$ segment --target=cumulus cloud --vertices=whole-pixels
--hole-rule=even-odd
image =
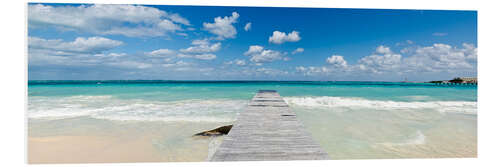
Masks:
[[[259,53],[262,52],[264,48],[262,46],[256,45],[252,45],[251,47],[250,45],[248,51],[247,51],[243,54],[247,56],[248,55]]]
[[[347,63],[344,59],[343,56],[337,55],[333,55],[329,57],[326,60],[327,63],[335,67],[340,67],[344,68],[347,67]]]
[[[288,71],[278,70],[280,69],[268,68],[259,68],[255,69],[255,71],[257,74],[262,74],[274,76],[278,76],[290,74],[289,73]]]
[[[278,31],[274,31],[272,36],[269,37],[269,42],[276,44],[281,44],[285,42],[296,42],[300,40],[302,38],[299,36],[299,32],[295,31],[291,31],[293,32],[286,34],[288,33]]]
[[[292,54],[295,54],[304,52],[304,49],[302,48],[299,48],[295,49],[293,52],[292,50]]]
[[[197,59],[206,60],[212,60],[216,58],[216,55],[212,54],[201,54],[193,56]]]
[[[251,24],[252,26],[251,22],[249,22],[245,25],[244,29],[245,31],[249,31],[251,28]]]
[[[100,68],[104,69],[109,67],[118,68],[135,69],[142,70],[152,68],[155,64],[163,62],[158,61],[155,59],[146,59],[137,55],[130,55],[126,53],[120,53],[110,52],[115,48],[124,44],[123,42],[102,37],[78,37],[71,41],[65,41],[61,39],[45,39],[37,37],[28,37],[28,49],[29,65],[42,66],[54,65],[75,68]],[[172,53],[167,49],[161,49],[144,53],[152,57],[161,57]]]
[[[477,48],[473,45],[464,43],[461,48],[451,46],[451,45],[436,43],[431,46],[403,48],[403,53],[408,54],[404,57],[399,54],[394,53],[387,47],[379,46],[376,50],[376,54],[364,57],[358,61],[358,68],[361,70],[377,73],[393,72],[398,73],[409,73],[432,72],[443,72],[454,73],[466,71],[475,72],[477,67]]]
[[[223,63],[229,65],[233,64],[241,66],[245,66],[246,65],[246,61],[244,60],[238,59],[237,59]]]
[[[110,53],[106,54],[96,54],[93,56],[100,57],[120,57],[127,56],[127,54],[125,53]]]
[[[232,16],[218,17],[214,18],[214,22],[212,23],[208,23],[204,22],[203,25],[204,29],[208,31],[213,34],[217,35],[217,39],[222,40],[226,38],[235,38],[235,37],[237,33],[236,28],[232,24],[236,23],[238,18],[239,18],[239,14],[236,12],[232,12]]]
[[[168,49],[157,49],[159,50],[155,50],[148,53],[146,54],[153,56],[162,56],[160,57],[170,56],[174,55],[176,52],[172,50]]]
[[[61,39],[45,39],[37,37],[28,37],[28,57],[29,65],[52,65],[75,66],[85,66],[98,64],[102,64],[105,62],[114,61],[127,56],[127,53],[105,53],[123,44],[123,42],[100,37],[79,37],[72,41],[65,41]]]
[[[402,56],[399,54],[394,54],[384,49],[385,50],[381,50],[386,54],[381,55],[375,54],[361,58],[358,62],[360,70],[369,71],[375,73],[379,73],[391,71],[395,70],[399,68],[401,64],[401,60]],[[377,47],[377,53],[380,53],[380,51]]]
[[[257,45],[253,45],[248,47],[250,48],[243,54],[246,56],[250,56],[250,61],[256,63],[263,63],[270,62],[278,60],[281,60],[285,57],[282,57],[286,54],[278,51],[270,50],[266,50],[261,46]]]
[[[167,68],[176,67],[184,67],[192,65],[190,64],[192,63],[188,63],[184,61],[181,60],[174,63],[170,63],[164,64],[162,66]]]
[[[176,13],[171,13],[167,15],[167,19],[168,18],[174,22],[182,24],[189,26],[191,25],[189,21],[190,20],[188,20],[185,18]]]
[[[303,74],[304,75],[308,76],[321,75],[328,75],[334,71],[334,69],[333,68],[325,67],[326,66],[318,67],[312,66],[306,67],[302,66],[298,66],[297,68],[296,66],[296,71]]]
[[[216,58],[217,56],[214,54],[209,53],[205,53],[205,54],[178,54],[177,57],[182,58],[194,58],[202,60],[212,60]]]
[[[190,25],[189,21],[178,14],[165,12],[156,8],[137,5],[125,5],[103,4],[72,6],[54,6],[38,4],[28,5],[28,22],[30,28],[35,28],[48,26],[52,26],[64,30],[72,30],[81,31],[104,35],[122,35],[130,37],[162,36],[169,32],[173,32],[183,30],[181,25]]]
[[[191,45],[193,46],[183,49],[179,50],[184,53],[201,53],[214,52],[218,51],[221,47],[221,43],[220,42],[212,44],[207,40],[209,39],[205,39],[201,40],[193,40]]]
[[[451,45],[437,43],[431,46],[415,48],[414,54],[404,59],[405,71],[414,72],[435,72],[446,71],[450,72],[463,70],[476,71],[477,65],[477,49],[474,45],[466,43],[462,44],[462,48],[455,47],[449,46]]]
[[[123,42],[102,37],[87,37],[89,38],[81,37],[77,37],[74,41],[66,42],[61,39],[46,39],[35,37],[29,37],[28,42],[28,47],[31,49],[37,49],[48,50],[53,51],[55,55],[74,55],[75,53],[84,54],[95,54],[112,49],[119,46],[123,44]]]
[[[281,52],[272,50],[265,50],[259,53],[260,54],[255,54],[251,57],[250,61],[257,63],[271,62],[277,60],[281,60],[283,55]]]
[[[296,71],[306,76],[328,76],[332,74],[340,72],[344,73],[349,70],[350,67],[349,67],[347,63],[344,59],[343,56],[338,55],[334,55],[327,57],[326,62],[329,66],[311,66],[307,67],[303,66],[299,66],[295,68]]]
[[[392,53],[391,49],[388,47],[381,45],[380,47],[379,45],[376,49],[376,53],[381,54],[388,54]]]
[[[393,52],[388,46],[380,46],[376,48],[373,54],[360,58],[356,64],[348,65],[342,56],[336,55],[332,55],[326,59],[327,66],[298,66],[294,69],[299,73],[309,76],[339,76],[343,75],[358,76],[362,75],[375,76],[372,74],[383,74],[390,78],[395,75],[401,75],[417,77],[423,73],[433,76],[441,76],[453,77],[465,75],[474,75],[477,71],[477,49],[474,45],[465,43],[460,47],[454,47],[450,45],[437,43],[430,46],[423,46],[405,48],[406,51],[404,56]]]
[[[184,49],[180,49],[180,52],[183,52],[179,54],[178,53],[177,57],[184,58],[194,58],[204,60],[212,60],[218,57],[214,54],[211,53],[220,50],[221,46],[221,43],[219,42],[213,44],[207,39],[203,39],[201,40],[193,40],[190,47]]]

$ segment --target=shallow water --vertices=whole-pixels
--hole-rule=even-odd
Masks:
[[[38,138],[62,136],[106,136],[115,139],[128,139],[132,141],[143,141],[137,143],[137,149],[148,146],[152,158],[141,159],[145,161],[203,161],[207,159],[219,143],[222,138],[192,138],[192,134],[232,123],[258,89],[275,89],[281,94],[313,136],[333,159],[389,158],[473,157],[477,156],[477,86],[437,86],[430,84],[374,82],[208,82],[188,81],[184,82],[160,81],[30,81],[28,88],[28,135],[32,138]],[[73,162],[94,162],[92,158],[70,161]],[[108,162],[117,162],[110,157]]]

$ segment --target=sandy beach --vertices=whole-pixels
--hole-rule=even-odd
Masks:
[[[163,157],[158,154],[155,154],[156,150],[154,150],[147,137],[143,137],[138,140],[123,140],[119,138],[96,136],[56,136],[52,137],[30,137],[28,140],[28,163],[92,163],[115,162],[153,162],[168,161],[168,157]]]
[[[123,122],[94,120],[96,124],[89,126],[80,123],[90,121],[84,118],[56,122],[57,125],[65,125],[68,121],[76,123],[71,127],[65,126],[55,129],[44,129],[51,127],[55,123],[52,121],[31,123],[31,131],[40,131],[49,130],[53,133],[47,133],[40,135],[34,132],[28,139],[28,163],[32,164],[49,163],[104,163],[137,162],[185,162],[206,161],[209,151],[210,141],[219,139],[204,137],[192,137],[190,133],[196,131],[204,126],[216,126],[214,125],[191,126],[181,123],[177,125],[158,122],[148,123],[133,123],[123,124]],[[101,126],[102,122],[106,122],[107,127],[99,129],[97,126]]]

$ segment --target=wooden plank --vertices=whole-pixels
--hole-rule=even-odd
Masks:
[[[326,160],[330,158],[326,152],[314,141],[301,122],[297,119],[296,115],[288,106],[280,95],[275,90],[260,90],[253,98],[246,109],[238,115],[237,119],[228,135],[224,137],[223,141],[212,157],[210,161],[253,161],[266,160],[270,161],[285,160]]]

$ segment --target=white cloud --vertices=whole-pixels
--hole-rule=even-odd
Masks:
[[[190,63],[188,63],[181,60],[182,61],[178,61],[174,63],[171,63],[163,64],[163,67],[169,68],[174,67],[183,67],[193,65]]]
[[[236,12],[232,12],[232,16],[218,17],[214,18],[214,23],[205,23],[204,21],[203,25],[204,29],[216,35],[217,35],[217,39],[222,40],[226,38],[235,38],[237,32],[233,24],[236,23],[238,18],[239,18],[239,14]]]
[[[109,53],[108,56],[113,57],[120,57],[125,56],[128,54],[124,53]]]
[[[281,60],[282,58],[282,53],[277,51],[271,50],[265,50],[259,53],[260,54],[255,54],[251,57],[250,61],[257,63],[270,62],[277,60]]]
[[[245,31],[249,31],[251,28],[251,22],[249,22],[245,25],[244,29]]]
[[[213,69],[215,68],[205,67],[197,67],[195,64],[187,62],[181,60],[174,63],[169,63],[161,65],[166,68],[168,71],[183,72],[207,72],[215,70]]]
[[[182,30],[180,29],[182,28],[178,25],[169,20],[163,20],[161,21],[156,25],[163,30],[170,31]]]
[[[337,55],[332,55],[332,56],[327,58],[326,61],[329,65],[330,64],[335,67],[339,67],[343,68],[347,67],[347,63],[344,59],[343,56]]]
[[[193,40],[191,44],[193,46],[184,49],[180,49],[181,54],[178,54],[177,57],[184,58],[194,58],[204,60],[212,60],[216,58],[216,55],[211,53],[217,51],[221,49],[221,44],[222,43],[218,42],[212,45],[208,39],[204,39],[202,40]]]
[[[193,56],[197,59],[206,60],[212,60],[216,58],[216,55],[212,54],[201,54]]]
[[[477,71],[477,49],[474,45],[465,43],[460,47],[455,47],[445,44],[434,44],[430,46],[420,47],[413,47],[405,48],[407,51],[405,56],[399,54],[393,53],[389,47],[385,46],[380,46],[376,48],[374,54],[363,57],[358,60],[357,64],[352,65],[348,65],[341,55],[333,55],[326,59],[326,63],[332,65],[328,66],[312,66],[308,67],[300,66],[296,67],[296,71],[308,76],[333,76],[337,77],[342,76],[357,76],[369,74],[369,76],[375,76],[372,74],[383,74],[389,78],[394,78],[390,76],[402,77],[400,75],[408,76],[412,76],[416,78],[424,73],[428,76],[436,76],[441,77],[446,76],[453,77],[465,75],[474,75]],[[337,72],[342,69],[341,73]]]
[[[264,48],[262,46],[256,45],[251,45],[253,46],[249,46],[249,50],[244,53],[244,55],[249,55],[258,53],[262,52]]]
[[[105,63],[108,65],[117,67],[126,68],[131,68],[142,69],[151,68],[152,66],[152,64],[142,62],[132,61],[121,61],[119,62],[115,62]]]
[[[38,49],[49,50],[53,51],[57,55],[74,55],[75,53],[84,54],[95,54],[112,49],[119,46],[123,44],[123,42],[102,37],[87,37],[89,38],[81,37],[77,37],[74,41],[66,42],[61,39],[44,39],[36,37],[29,37],[28,42],[28,47],[31,49]]]
[[[246,64],[245,60],[235,60],[235,64],[238,65],[242,66],[246,65]]]
[[[178,55],[177,53],[177,57],[182,58],[191,58],[195,56],[192,55],[179,53]]]
[[[372,55],[361,58],[358,62],[359,66],[359,69],[364,70],[371,71],[369,72],[378,73],[387,72],[396,70],[400,67],[401,63],[401,60],[402,56],[398,54],[386,53],[388,54],[380,55]]]
[[[381,54],[391,54],[392,52],[389,47],[388,47],[381,45],[380,47],[379,45],[376,49],[376,53]]]
[[[295,49],[293,52],[292,50],[292,54],[295,54],[304,52],[304,49],[302,48],[299,48]]]
[[[261,63],[270,62],[278,60],[282,60],[285,54],[278,51],[270,50],[263,50],[265,49],[261,46],[257,45],[253,45],[248,48],[250,49],[243,54],[246,56],[250,56],[250,61],[254,62],[255,63]]]
[[[195,55],[187,54],[178,54],[177,57],[182,58],[194,58],[202,60],[212,60],[216,58],[216,55],[208,53],[204,54],[193,54]]]
[[[218,51],[221,47],[221,43],[219,42],[214,44],[210,44],[210,42],[206,39],[202,39],[204,40],[193,40],[192,43],[193,46],[183,49],[179,50],[184,53],[203,53],[214,52]]]
[[[60,29],[81,31],[105,35],[122,35],[131,37],[148,36],[163,36],[167,32],[172,32],[182,30],[179,24],[190,25],[188,20],[175,13],[168,13],[156,8],[137,5],[123,5],[101,4],[90,5],[70,6],[55,6],[37,4],[28,6],[28,17],[29,27],[33,28],[49,26],[54,26]],[[123,26],[125,24],[128,26]]]
[[[224,64],[230,65],[233,64],[237,65],[242,66],[246,65],[246,61],[244,60],[238,59],[234,59],[236,60],[225,62]]]
[[[470,44],[462,43],[462,48],[458,48],[445,44],[440,44],[438,43],[431,46],[423,47],[416,48],[413,55],[410,56],[404,60],[405,71],[412,72],[433,72],[442,71],[453,72],[466,70],[471,71],[476,71],[477,65],[477,48]]]
[[[449,45],[436,43],[431,46],[421,47],[414,47],[404,48],[402,53],[409,55],[403,57],[402,55],[391,52],[389,48],[380,46],[376,49],[376,53],[385,53],[381,55],[372,55],[364,57],[358,61],[358,69],[375,73],[385,73],[389,72],[398,73],[412,73],[414,74],[422,72],[440,72],[457,73],[467,71],[472,72],[476,72],[477,64],[477,48],[470,44],[463,44],[461,48],[453,47]]]
[[[159,50],[155,50],[148,53],[148,55],[155,56],[160,56],[164,57],[167,56],[171,56],[175,54],[175,51],[168,49],[157,49]]]
[[[332,55],[326,58],[325,66],[299,66],[295,68],[296,74],[302,74],[306,76],[334,79],[358,77],[363,76],[377,76],[378,79],[382,78],[399,79],[403,77],[402,75],[415,78],[425,73],[427,77],[432,76],[439,78],[461,76],[464,74],[473,75],[477,67],[477,48],[471,44],[466,44],[456,47],[444,44],[434,44],[434,45],[422,47],[418,46],[416,47],[412,46],[408,48],[408,54],[403,55],[392,52],[390,47],[386,46],[380,46],[374,49],[374,54],[360,58],[356,64],[350,65],[341,55]],[[286,75],[288,72],[275,69],[262,67],[256,68],[266,62],[287,59],[282,52],[280,56],[275,56],[277,51],[267,50],[263,47],[258,45],[253,45],[243,54],[250,57],[250,62],[240,63],[246,65],[251,64],[256,66],[247,66],[240,68],[239,74],[244,75],[267,76],[278,76]],[[237,65],[237,60],[226,62],[224,64],[233,64]]]
[[[308,66],[310,67],[299,66],[295,68],[296,71],[306,76],[328,76],[334,74],[340,75],[339,74],[341,73],[335,73],[338,72],[342,72],[342,75],[345,75],[350,69],[351,68],[344,59],[343,56],[338,55],[334,55],[327,57],[326,62],[330,66]]]
[[[185,18],[176,13],[171,13],[170,15],[169,13],[167,17],[174,22],[182,24],[189,26],[191,25],[189,21],[190,20],[188,20]]]
[[[296,71],[303,74],[308,76],[319,75],[328,75],[334,71],[332,68],[324,67],[319,67],[309,66],[311,67],[298,66],[297,68],[296,66]]]
[[[288,71],[278,70],[280,69],[266,68],[259,68],[254,71],[258,74],[262,74],[274,76],[280,75],[279,76],[290,74],[289,73]]]
[[[302,38],[299,36],[299,32],[295,31],[291,31],[293,32],[286,34],[288,33],[278,31],[274,31],[272,36],[269,37],[269,42],[277,44],[281,44],[285,42],[296,42],[300,40]]]

